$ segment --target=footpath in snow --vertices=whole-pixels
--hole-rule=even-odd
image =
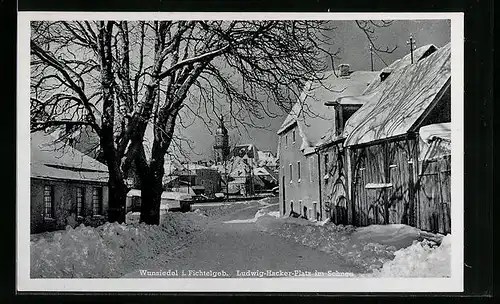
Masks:
[[[252,219],[230,221],[225,223],[255,223],[267,232],[328,253],[334,256],[340,256],[349,262],[364,268],[366,273],[361,276],[376,277],[449,277],[451,273],[451,235],[436,238],[441,240],[441,244],[424,238],[424,236],[430,235],[416,228],[402,224],[384,225],[374,225],[356,228],[352,226],[335,225],[327,221],[321,222],[311,222],[306,220],[293,218],[279,218],[279,212],[266,210],[266,208],[261,208]]]

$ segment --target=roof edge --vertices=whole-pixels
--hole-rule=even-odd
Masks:
[[[286,131],[287,131],[295,125],[297,124],[297,121],[295,119],[291,121],[291,122],[286,125],[282,127],[277,131],[277,135],[280,135]]]

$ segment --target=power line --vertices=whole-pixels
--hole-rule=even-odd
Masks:
[[[373,53],[384,63],[387,68],[388,66],[388,65],[377,52],[376,49],[373,49]]]

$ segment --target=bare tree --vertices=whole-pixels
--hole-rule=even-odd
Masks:
[[[44,130],[50,127],[65,126],[70,129],[91,128],[98,136],[103,158],[109,171],[110,202],[109,221],[123,221],[126,192],[125,180],[133,163],[137,170],[142,190],[141,221],[152,224],[159,223],[159,209],[165,156],[175,136],[175,129],[183,110],[205,117],[215,117],[225,108],[232,120],[243,126],[258,125],[254,121],[263,115],[272,115],[269,106],[271,102],[287,110],[297,98],[297,88],[309,81],[320,81],[327,64],[329,38],[326,34],[332,24],[327,21],[71,21],[31,22],[31,131]],[[147,128],[152,128],[152,141],[146,142]]]

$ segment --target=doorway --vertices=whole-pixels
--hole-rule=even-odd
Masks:
[[[286,206],[285,189],[285,175],[283,175],[282,178],[281,189],[282,187],[282,196],[283,212],[283,216],[286,215]]]

